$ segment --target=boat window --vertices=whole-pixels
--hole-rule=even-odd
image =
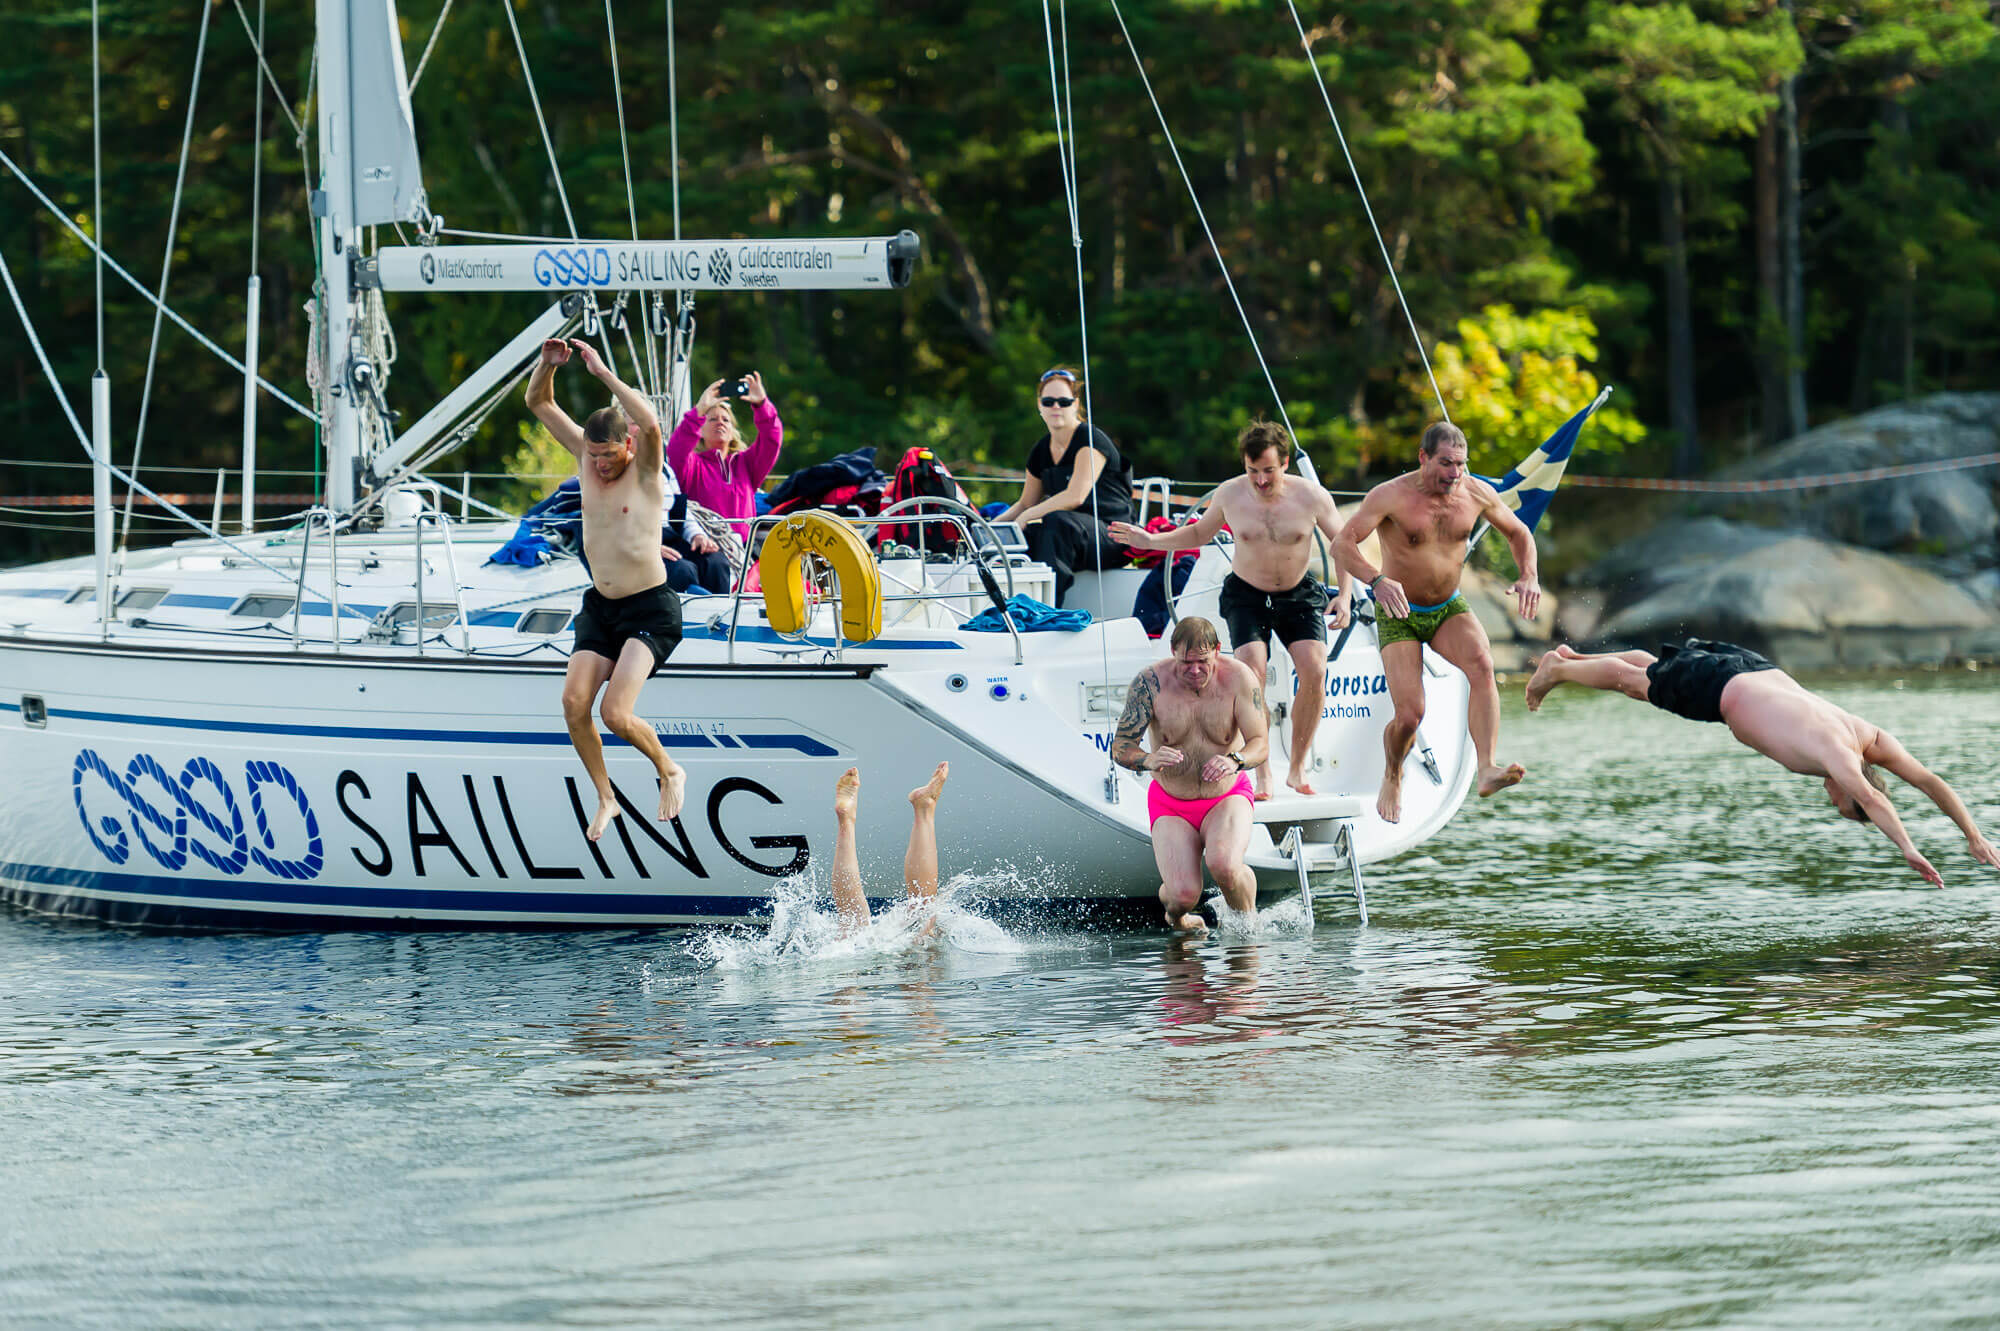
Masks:
[[[86,586],[77,589],[68,595],[64,600],[64,604],[74,604],[95,601],[95,586]]]
[[[425,630],[435,630],[451,626],[456,620],[456,609],[452,604],[426,603],[423,618]],[[390,627],[414,626],[418,617],[416,602],[399,602],[382,615],[377,621]]]
[[[168,588],[127,588],[116,598],[116,606],[122,610],[135,611],[143,611],[158,605],[168,594]]]
[[[518,624],[518,632],[524,635],[536,635],[549,636],[563,631],[570,621],[570,612],[564,610],[539,609],[528,612]]]
[[[275,618],[292,613],[295,598],[289,594],[250,594],[238,603],[230,612],[234,617]]]

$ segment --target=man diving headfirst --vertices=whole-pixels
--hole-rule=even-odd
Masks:
[[[578,461],[584,552],[592,580],[575,623],[575,640],[561,700],[569,735],[596,789],[599,805],[586,834],[596,842],[621,812],[590,709],[602,688],[601,716],[606,726],[654,763],[660,786],[659,819],[664,822],[680,814],[687,774],[665,751],[651,725],[633,711],[642,686],[682,639],[680,601],[669,585],[659,537],[664,496],[662,430],[647,398],[619,380],[586,342],[547,340],[524,393],[529,410]],[[580,428],[553,399],[555,370],[568,360],[573,345],[587,369],[612,393],[617,405],[594,411]]]
[[[1876,767],[1885,768],[1925,794],[1962,829],[1974,859],[2000,869],[2000,853],[1984,838],[1952,786],[1919,763],[1893,735],[1810,692],[1761,654],[1733,644],[1691,638],[1679,646],[1665,645],[1659,657],[1640,650],[1588,656],[1562,645],[1541,658],[1525,689],[1529,710],[1538,710],[1551,690],[1565,683],[1622,694],[1691,720],[1723,722],[1740,742],[1791,771],[1821,778],[1830,801],[1845,818],[1873,823],[1896,845],[1911,868],[1933,885],[1942,886],[1942,876],[1917,849],[1900,821]]]
[[[1520,764],[1500,765],[1494,757],[1499,725],[1499,700],[1487,635],[1458,589],[1472,531],[1483,517],[1508,542],[1520,575],[1508,592],[1517,596],[1521,616],[1532,620],[1541,600],[1533,535],[1490,486],[1468,472],[1465,435],[1449,422],[1434,422],[1421,438],[1419,469],[1372,488],[1342,532],[1335,553],[1343,568],[1372,588],[1378,607],[1376,630],[1394,713],[1384,730],[1386,765],[1376,811],[1387,823],[1400,821],[1403,765],[1415,741],[1424,710],[1421,653],[1426,644],[1465,674],[1470,685],[1469,727],[1478,760],[1478,793],[1484,798],[1521,781],[1525,771]],[[1361,542],[1380,527],[1383,567],[1378,573],[1361,552]]]

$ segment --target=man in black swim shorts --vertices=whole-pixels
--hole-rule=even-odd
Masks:
[[[1953,787],[1915,760],[1893,735],[1811,693],[1762,655],[1734,644],[1694,639],[1663,647],[1660,657],[1640,650],[1587,656],[1562,646],[1542,657],[1525,690],[1528,709],[1537,711],[1551,690],[1564,683],[1627,695],[1688,719],[1723,722],[1740,742],[1794,772],[1819,777],[1834,808],[1848,819],[1874,823],[1902,852],[1907,864],[1933,885],[1942,886],[1942,876],[1915,847],[1889,799],[1877,767],[1887,769],[1922,792],[1955,822],[1965,836],[1974,859],[2000,869],[2000,853],[1985,839]]]
[[[642,686],[682,639],[680,600],[670,588],[659,538],[664,496],[662,431],[647,397],[623,383],[584,341],[548,340],[526,389],[526,404],[551,435],[578,459],[584,551],[594,585],[585,593],[563,692],[563,711],[570,737],[596,789],[599,804],[586,833],[595,842],[621,812],[591,707],[602,689],[602,722],[652,763],[660,784],[659,820],[668,821],[680,813],[687,780],[685,771],[666,753],[654,728],[634,710]],[[592,413],[580,428],[554,400],[553,383],[557,368],[568,361],[573,348],[618,404]]]
[[[1270,637],[1275,633],[1298,674],[1290,711],[1288,786],[1302,795],[1318,793],[1310,783],[1314,739],[1323,714],[1329,606],[1335,628],[1346,627],[1350,617],[1351,577],[1336,564],[1337,591],[1333,594],[1311,574],[1315,530],[1330,544],[1339,531],[1339,515],[1332,497],[1312,479],[1289,472],[1293,443],[1281,424],[1253,420],[1238,436],[1245,473],[1220,485],[1198,521],[1168,532],[1149,533],[1130,523],[1112,523],[1111,537],[1134,548],[1169,551],[1200,548],[1228,524],[1233,538],[1232,569],[1221,588],[1219,609],[1229,631],[1232,653],[1261,682],[1266,679]],[[1255,770],[1255,799],[1271,796],[1268,761]]]

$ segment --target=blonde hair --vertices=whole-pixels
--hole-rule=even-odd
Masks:
[[[718,401],[708,412],[704,419],[715,418],[715,413],[719,411],[721,415],[720,419],[727,429],[719,448],[726,456],[742,452],[748,448],[748,444],[743,438],[734,416],[733,409],[727,401]]]

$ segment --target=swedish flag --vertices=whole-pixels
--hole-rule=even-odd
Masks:
[[[1594,400],[1559,427],[1544,443],[1501,477],[1483,477],[1532,532],[1550,504],[1584,424],[1609,397],[1612,390],[1607,386]],[[1484,529],[1484,524],[1472,539],[1476,541]]]

